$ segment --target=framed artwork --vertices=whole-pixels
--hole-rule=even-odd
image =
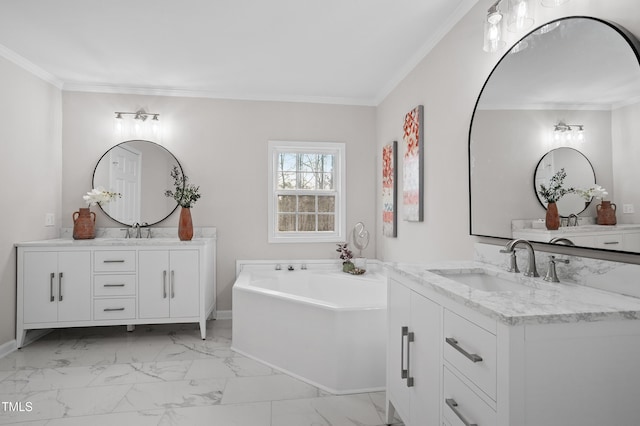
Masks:
[[[383,235],[389,237],[397,237],[397,170],[397,140],[389,144],[384,146],[382,153],[382,213]]]
[[[423,221],[423,188],[424,166],[423,161],[424,139],[424,125],[423,121],[424,109],[421,104],[405,115],[403,130],[403,135],[405,147],[403,166],[403,218],[407,221]]]

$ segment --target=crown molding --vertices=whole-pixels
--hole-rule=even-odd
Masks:
[[[76,82],[65,82],[62,87],[63,91],[98,93],[142,95],[151,96],[185,97],[251,101],[307,103],[328,104],[359,106],[376,106],[373,99],[337,97],[307,96],[274,95],[243,93],[227,93],[203,90],[173,89],[169,89],[146,87],[134,87],[103,84],[87,84]]]
[[[51,74],[15,52],[0,43],[0,55],[11,62],[27,71],[46,82],[51,84],[57,88],[62,90],[63,82]]]

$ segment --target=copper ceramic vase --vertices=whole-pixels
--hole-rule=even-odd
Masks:
[[[547,206],[547,210],[545,220],[545,225],[548,230],[557,230],[560,225],[560,219],[556,202],[549,202]]]
[[[193,237],[193,228],[192,219],[191,215],[190,208],[182,207],[180,214],[178,228],[178,236],[181,241],[190,241]]]
[[[616,213],[616,205],[608,201],[603,201],[596,206],[597,214],[597,225],[616,225],[617,221],[615,211]]]
[[[89,208],[80,208],[79,211],[74,212],[72,216],[74,224],[73,231],[73,239],[91,239],[95,238],[95,225],[96,215],[93,211],[92,213]]]

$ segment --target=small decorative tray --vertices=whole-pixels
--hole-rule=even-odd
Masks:
[[[355,268],[347,272],[353,275],[361,275],[365,273],[367,271],[364,269],[359,268]]]

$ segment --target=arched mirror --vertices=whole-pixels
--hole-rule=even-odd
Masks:
[[[173,181],[169,174],[175,165],[182,171],[181,165],[172,153],[160,145],[150,141],[142,140],[132,140],[118,144],[107,151],[98,161],[94,171],[92,184],[93,189],[100,186],[108,190],[120,193],[121,197],[99,207],[112,219],[122,224],[130,226],[136,223],[153,225],[165,219],[177,208],[177,204],[173,198],[164,196],[165,190],[173,188]]]
[[[540,159],[557,148],[572,148],[587,158],[601,186],[608,192],[607,199],[619,205],[616,228],[627,225],[640,225],[640,188],[631,182],[640,182],[640,93],[640,67],[639,44],[636,38],[618,25],[591,17],[570,17],[557,20],[536,29],[524,37],[503,56],[487,79],[478,98],[470,125],[469,142],[470,209],[470,231],[472,235],[512,238],[514,223],[532,223],[545,217],[545,208],[532,190]],[[577,205],[568,210],[580,209],[581,223],[595,223],[596,201],[585,209],[583,200],[582,209]],[[580,138],[558,137],[557,128],[567,130],[563,125],[584,131]],[[618,251],[640,252],[640,247],[614,247]]]
[[[575,149],[566,147],[560,147],[552,150],[548,152],[541,158],[536,167],[533,181],[534,183],[534,192],[541,204],[546,208],[547,204],[539,193],[540,184],[544,184],[548,187],[548,183],[555,174],[564,168],[566,175],[564,182],[565,188],[586,189],[593,187],[596,183],[595,173],[591,164],[587,157],[579,151]],[[567,217],[572,214],[580,214],[587,208],[590,200],[586,200],[578,194],[574,193],[568,193],[557,202],[558,211],[560,216]]]

